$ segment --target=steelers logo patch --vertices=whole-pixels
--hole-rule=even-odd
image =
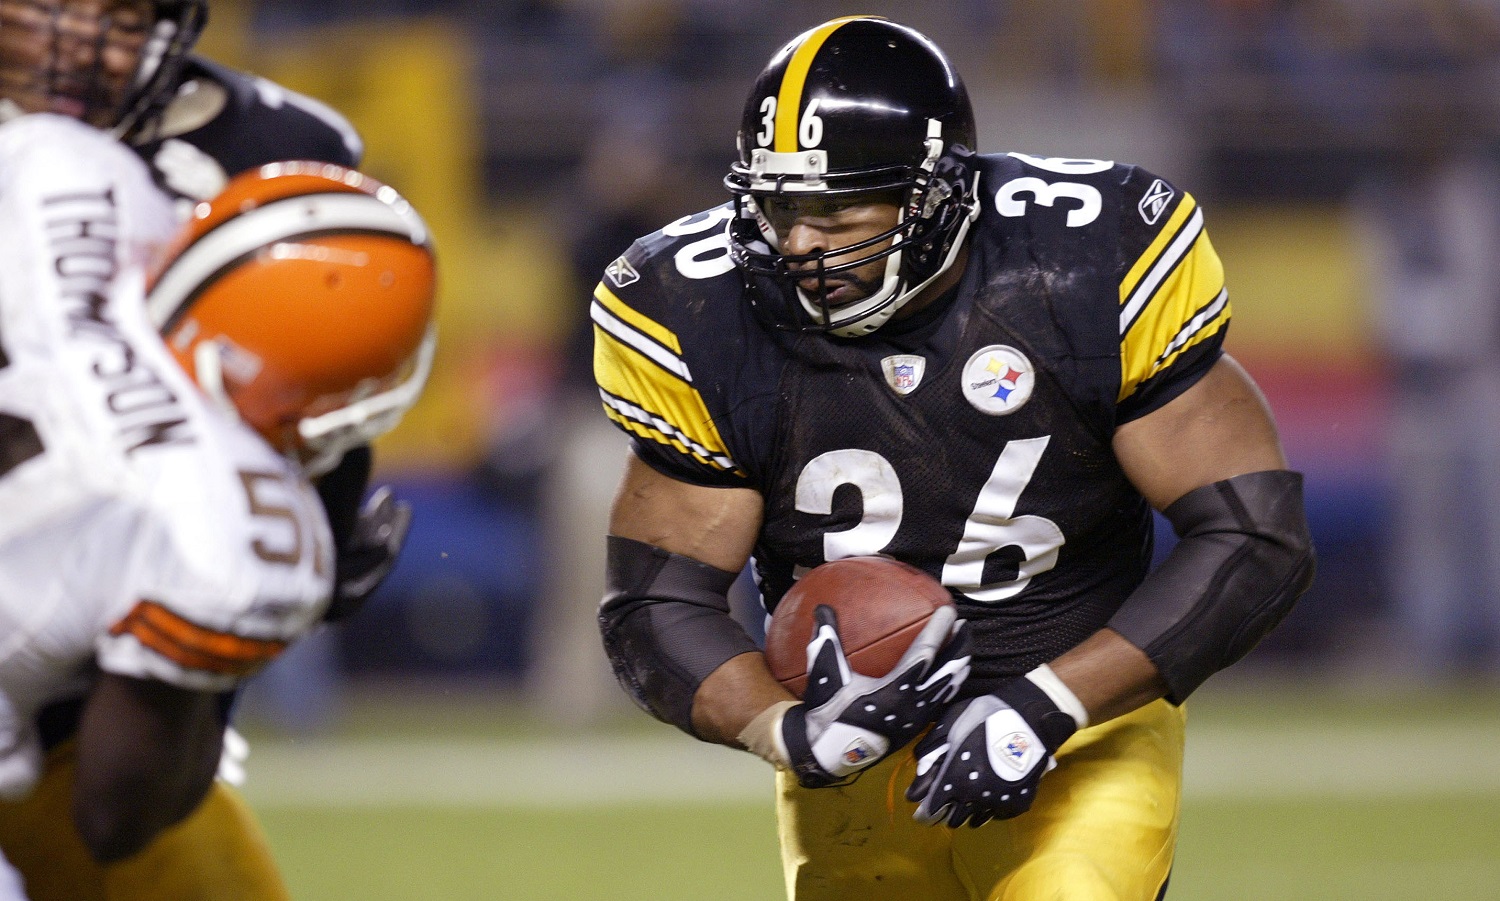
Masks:
[[[962,389],[965,397],[975,408],[988,415],[1008,415],[1021,407],[1030,399],[1035,383],[1034,368],[1028,358],[1014,348],[1003,345],[992,345],[983,348],[970,357],[962,372]]]

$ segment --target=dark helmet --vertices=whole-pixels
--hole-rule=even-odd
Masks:
[[[746,104],[738,137],[739,155],[724,183],[736,196],[736,215],[729,227],[731,255],[745,277],[751,302],[767,309],[779,326],[852,336],[872,332],[952,264],[977,211],[974,164],[975,124],[965,86],[941,50],[921,33],[882,18],[860,16],[835,19],[799,35],[776,53],[758,78]],[[770,195],[837,195],[900,191],[901,217],[894,229],[851,247],[799,256],[780,254],[777,239],[757,200]],[[840,308],[831,308],[822,289],[814,297],[798,288],[797,281],[848,271],[880,259],[886,260],[885,283],[871,296]],[[876,247],[892,238],[891,246],[846,262],[825,266],[825,257]]]
[[[66,0],[55,0],[51,6],[44,5],[23,16],[8,17],[0,27],[32,31],[37,40],[29,45],[22,35],[0,58],[0,118],[46,108],[46,97],[66,95],[74,106],[68,113],[122,137],[137,139],[150,136],[160,111],[170,101],[187,54],[200,36],[207,17],[207,0],[149,0],[150,21],[139,21],[133,12],[126,16],[110,6],[101,10],[92,63],[84,63],[80,69],[64,63],[66,49],[62,24]],[[139,59],[128,80],[121,80],[119,73],[106,73],[102,50],[106,43],[118,39],[140,47]],[[27,46],[49,48],[43,57],[28,56]]]
[[[148,137],[156,127],[159,114],[171,99],[187,56],[199,38],[207,21],[207,0],[153,0],[157,17],[129,92],[122,105],[121,117],[114,127],[119,135],[135,138]]]

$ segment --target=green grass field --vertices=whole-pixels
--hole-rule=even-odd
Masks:
[[[445,899],[556,899],[773,901],[782,895],[766,768],[748,755],[700,745],[646,720],[583,735],[556,733],[500,706],[471,699],[411,706],[367,699],[335,737],[294,742],[252,732],[250,797],[262,818],[297,901]],[[1493,691],[1390,698],[1334,691],[1312,694],[1255,687],[1203,694],[1193,704],[1181,839],[1170,897],[1174,901],[1449,901],[1500,898],[1500,695]]]

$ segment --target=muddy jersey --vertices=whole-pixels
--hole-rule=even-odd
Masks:
[[[33,714],[49,701],[79,695],[96,670],[206,691],[224,691],[264,664],[319,621],[331,591],[331,539],[317,495],[293,467],[239,421],[212,407],[174,361],[148,321],[142,296],[146,261],[176,229],[172,203],[152,182],[140,160],[118,142],[69,118],[33,114],[0,126],[0,511],[0,716],[0,794],[18,794],[37,776],[40,756]]]
[[[1103,161],[1044,159],[1014,153],[983,157],[979,187],[982,209],[972,229],[968,262],[958,287],[926,310],[850,340],[775,330],[758,318],[727,255],[728,205],[686,218],[638,241],[610,266],[594,295],[595,372],[606,414],[632,436],[636,454],[666,475],[701,485],[754,488],[766,499],[754,562],[768,610],[803,571],[830,559],[876,553],[902,558],[943,581],[974,628],[976,656],[969,692],[981,692],[1053,658],[1103,626],[1148,570],[1152,529],[1150,508],[1125,477],[1110,447],[1115,428],[1164,405],[1200,378],[1218,358],[1230,315],[1223,273],[1194,198],[1140,168]]]

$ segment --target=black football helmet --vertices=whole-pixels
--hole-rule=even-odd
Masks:
[[[189,54],[200,36],[207,22],[208,12],[207,0],[154,0],[157,17],[150,40],[147,45],[115,129],[123,137],[134,139],[149,139],[161,112],[176,91],[178,78]]]
[[[729,224],[730,254],[745,278],[749,297],[778,327],[855,336],[875,331],[930,282],[951,267],[977,214],[974,117],[965,86],[941,50],[921,33],[883,18],[860,16],[835,19],[799,35],[777,52],[757,80],[747,100],[738,137],[739,157],[724,182],[736,197],[736,215]],[[803,255],[785,255],[759,201],[769,195],[841,195],[901,192],[901,214],[895,228],[850,247]],[[797,281],[848,271],[882,259],[886,261],[883,285],[874,294],[853,303],[832,308],[822,287],[813,295],[798,288]],[[867,249],[871,252],[828,266],[825,259]]]
[[[150,20],[141,22],[136,3],[106,3],[86,11],[69,9],[70,0],[0,0],[0,29],[17,31],[0,45],[0,119],[26,112],[44,111],[65,112],[128,140],[148,137],[161,111],[171,98],[185,60],[207,21],[207,0],[149,0]],[[105,71],[105,48],[117,40],[141,47],[134,71],[122,85],[119,74]],[[69,15],[96,15],[99,27],[92,38],[66,29],[63,23]],[[91,52],[82,54],[78,41],[92,42]]]

